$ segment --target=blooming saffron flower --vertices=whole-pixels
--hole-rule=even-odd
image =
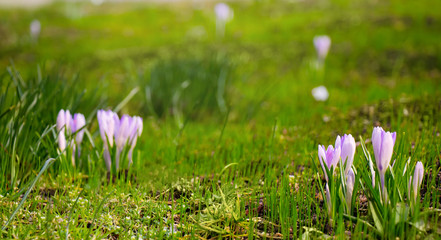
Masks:
[[[313,40],[313,42],[317,52],[319,62],[323,62],[325,59],[329,51],[331,45],[331,41],[330,37],[326,35],[321,35],[323,36],[315,36]]]
[[[418,161],[417,163],[414,171],[413,182],[412,181],[412,177],[411,175],[408,184],[408,194],[409,198],[412,198],[412,200],[415,204],[417,202],[417,198],[419,191],[424,175],[424,168],[422,162]]]
[[[355,139],[353,138],[351,134],[347,135],[346,133],[343,137],[337,136],[336,142],[335,144],[336,148],[341,146],[341,156],[342,162],[345,167],[345,175],[347,175],[353,163],[356,147]]]
[[[142,133],[142,119],[136,116],[132,117],[128,115],[124,115],[119,119],[118,115],[110,110],[107,111],[103,110],[99,110],[97,114],[99,125],[101,137],[105,143],[104,146],[104,157],[108,171],[110,171],[112,162],[109,150],[115,144],[117,151],[115,158],[115,165],[117,170],[119,167],[120,156],[125,147],[130,146],[128,155],[129,163],[130,165],[132,161],[132,153],[134,148],[136,144],[137,137]]]
[[[396,132],[390,133],[391,132],[386,132],[380,127],[375,127],[372,134],[372,141],[376,163],[377,167],[379,171],[380,178],[382,190],[384,189],[384,181],[385,173],[390,163],[393,152],[393,148],[396,140]]]
[[[325,175],[326,181],[328,181],[328,177],[324,163],[329,170],[333,166],[334,171],[339,161],[340,156],[341,152],[341,148],[339,146],[334,149],[335,148],[331,145],[330,144],[326,150],[324,145],[319,145],[318,148],[318,154],[321,165]]]

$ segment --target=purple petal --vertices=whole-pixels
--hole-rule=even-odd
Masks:
[[[380,162],[379,171],[383,174],[385,173],[390,163],[393,152],[393,143],[392,134],[391,136],[390,132],[386,132],[385,134],[384,132],[384,137],[382,142],[380,154]]]
[[[375,127],[372,134],[372,143],[374,151],[375,158],[377,167],[380,168],[380,156],[382,141],[382,128],[380,127]]]
[[[335,142],[335,148],[337,148],[341,147],[341,146],[343,143],[343,138],[342,138],[338,135]]]
[[[59,111],[57,118],[57,122],[56,127],[57,125],[57,130],[60,131],[65,125],[66,120],[65,119],[65,112],[63,109]]]
[[[393,132],[392,135],[393,143],[395,146],[396,138],[396,132]]]

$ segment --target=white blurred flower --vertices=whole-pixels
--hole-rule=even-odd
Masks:
[[[30,27],[30,34],[32,38],[32,39],[36,39],[38,38],[41,31],[41,24],[39,20],[35,19],[31,22]]]
[[[316,101],[326,101],[328,99],[329,95],[327,88],[324,86],[322,85],[317,87],[313,89],[312,90],[312,94]]]

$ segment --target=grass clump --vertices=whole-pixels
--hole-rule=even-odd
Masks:
[[[182,123],[182,119],[194,119],[204,114],[225,114],[228,109],[228,98],[233,71],[232,64],[224,57],[208,57],[201,59],[182,59],[162,60],[155,64],[150,71],[150,77],[145,87],[146,100],[146,104],[149,108],[149,114],[161,117],[169,115],[175,116]]]

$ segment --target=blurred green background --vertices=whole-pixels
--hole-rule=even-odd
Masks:
[[[214,1],[143,2],[105,2],[99,6],[87,1],[73,2],[56,1],[50,5],[30,8],[2,7],[0,21],[0,67],[4,69],[12,63],[25,79],[34,76],[38,65],[44,73],[53,70],[68,77],[79,73],[76,83],[90,91],[97,84],[105,87],[102,98],[108,99],[108,106],[116,106],[134,87],[140,87],[136,100],[127,105],[123,112],[162,116],[172,112],[173,98],[177,91],[182,91],[179,108],[192,117],[204,118],[219,110],[216,98],[201,96],[209,89],[216,88],[220,77],[225,78],[226,86],[220,94],[225,98],[225,105],[231,108],[230,119],[240,121],[248,121],[253,118],[272,123],[275,117],[297,123],[316,114],[325,114],[326,108],[332,106],[344,112],[354,107],[384,99],[439,93],[441,61],[440,50],[440,3],[428,1],[262,1],[228,2],[234,11],[234,18],[226,24],[225,37],[217,37],[215,29]],[[314,35],[328,34],[333,41],[324,71],[319,73],[310,69],[316,55],[312,40]],[[311,89],[319,85],[325,85],[330,93],[329,101],[324,104],[315,102],[311,95]],[[41,24],[41,33],[38,39],[31,39],[29,31],[30,23],[36,18]],[[197,116],[190,111],[196,103],[211,111]],[[189,88],[184,90],[179,87],[185,80]]]

